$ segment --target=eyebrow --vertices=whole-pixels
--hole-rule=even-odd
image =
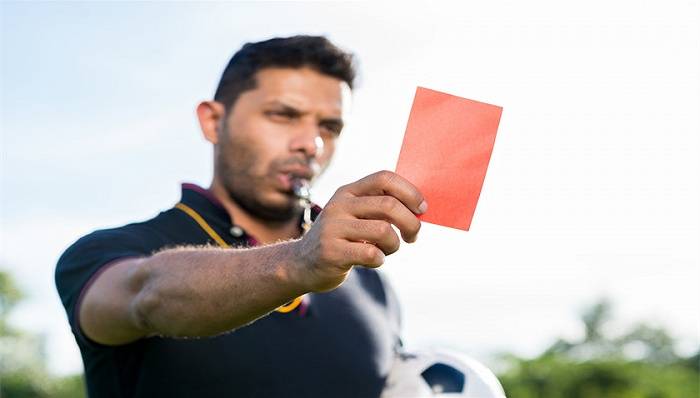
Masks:
[[[284,103],[278,100],[274,100],[265,104],[265,105],[270,106],[270,105],[275,106],[281,106],[284,110],[284,111],[297,113],[300,114],[306,113],[301,111],[293,106]]]

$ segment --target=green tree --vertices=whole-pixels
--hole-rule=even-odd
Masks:
[[[22,297],[21,293],[14,284],[9,274],[0,271],[0,336],[5,336],[12,333],[7,324],[7,317],[12,308],[20,301]]]
[[[583,313],[581,320],[585,336],[579,341],[558,340],[541,355],[533,359],[520,358],[512,355],[505,355],[506,369],[499,377],[509,397],[522,398],[700,398],[700,350],[693,356],[685,358],[677,354],[674,340],[664,329],[643,324],[639,324],[619,336],[611,336],[605,329],[612,316],[612,307],[608,301],[601,300]]]
[[[85,397],[82,374],[64,377],[54,377],[46,369],[42,337],[13,328],[8,322],[8,318],[13,309],[21,300],[23,296],[8,273],[0,270],[0,397],[7,398],[78,398]]]

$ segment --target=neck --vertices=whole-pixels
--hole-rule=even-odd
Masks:
[[[271,221],[258,218],[246,211],[230,197],[223,186],[215,177],[208,190],[220,201],[228,213],[232,223],[241,227],[249,234],[262,244],[268,244],[291,239],[298,238],[301,234],[299,224],[299,220],[295,218],[289,221]]]

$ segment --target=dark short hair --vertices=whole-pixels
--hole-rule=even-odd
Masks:
[[[224,70],[215,94],[214,100],[223,103],[228,110],[243,92],[256,88],[255,74],[265,68],[276,67],[299,68],[308,67],[317,71],[322,74],[337,78],[345,82],[352,88],[356,74],[353,54],[343,51],[324,37],[318,36],[299,35],[285,38],[275,38],[258,42],[245,44],[239,51],[235,53]]]

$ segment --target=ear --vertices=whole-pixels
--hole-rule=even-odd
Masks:
[[[218,129],[225,115],[225,108],[222,103],[215,101],[203,101],[197,106],[196,111],[202,133],[205,139],[215,145],[218,143]]]

